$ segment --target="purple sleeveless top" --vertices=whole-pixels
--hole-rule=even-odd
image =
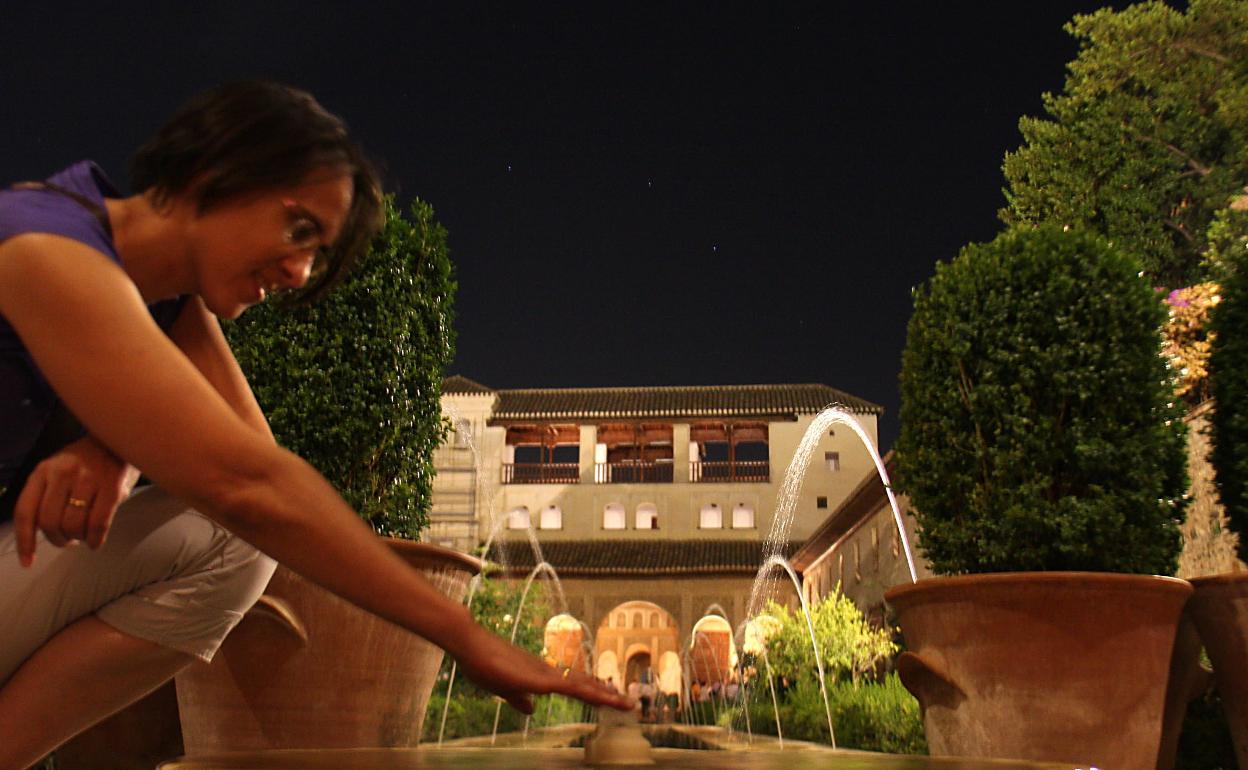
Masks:
[[[58,399],[11,325],[0,314],[0,489],[18,481],[15,477],[50,417]],[[120,265],[121,261],[109,233],[90,210],[66,195],[48,190],[18,190],[0,189],[0,242],[23,233],[49,233],[76,240],[100,252]],[[98,166],[89,161],[82,161],[51,177],[47,181],[83,196],[103,209],[105,197],[122,197]],[[151,304],[148,309],[160,327],[167,333],[188,298],[184,296]]]

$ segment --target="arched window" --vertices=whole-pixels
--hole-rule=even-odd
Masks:
[[[739,503],[734,506],[732,513],[732,528],[737,529],[751,529],[755,527],[754,511],[753,506],[742,503]]]
[[[718,528],[723,528],[723,521],[722,510],[715,502],[702,506],[700,513],[699,528],[705,529]]]
[[[529,528],[531,522],[529,509],[523,505],[510,511],[508,515],[507,528],[515,530],[521,530]]]
[[[603,517],[603,530],[620,530],[625,529],[625,510],[622,504],[612,503],[604,506]]]
[[[658,612],[652,612],[650,616],[650,628],[656,628],[660,627],[659,616]]]
[[[626,628],[626,618],[625,613],[621,612],[617,613],[615,627],[618,628]]]
[[[632,628],[642,628],[642,619],[643,617],[641,612],[635,612],[633,615],[633,621]]]
[[[539,522],[540,528],[544,530],[551,529],[562,529],[562,515],[560,507],[553,505],[548,505],[540,512]]]
[[[649,503],[643,503],[638,505],[635,513],[635,528],[639,530],[654,529],[658,529],[657,506]]]

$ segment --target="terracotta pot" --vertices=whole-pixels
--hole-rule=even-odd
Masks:
[[[1189,705],[1208,690],[1212,680],[1212,673],[1201,664],[1201,641],[1191,612],[1192,600],[1190,600],[1180,618],[1170,670],[1167,690],[1162,740],[1158,759],[1157,770],[1173,770],[1183,725]]]
[[[885,599],[896,608],[908,649],[898,660],[899,676],[921,705],[931,755],[985,757],[1068,762],[1118,770],[1156,770],[1178,618],[1193,588],[1185,581],[1172,578],[1120,574],[1039,572],[974,575],[933,579],[890,589]]]
[[[1230,728],[1239,768],[1248,768],[1248,572],[1236,572],[1190,579],[1196,590],[1189,608],[1214,669],[1213,673]]]
[[[183,738],[187,754],[215,751],[299,748],[402,747],[417,745],[428,699],[443,656],[442,650],[416,635],[348,603],[280,566],[262,598],[228,637],[211,665],[195,664],[176,677]],[[454,601],[460,601],[481,562],[464,554],[431,545],[388,539],[387,544]]]

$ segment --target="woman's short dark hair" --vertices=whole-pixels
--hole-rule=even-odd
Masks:
[[[329,291],[369,247],[383,219],[381,189],[376,171],[359,146],[351,140],[344,122],[326,110],[307,92],[273,82],[249,81],[225,84],[200,94],[184,104],[158,132],[138,150],[131,162],[131,182],[134,193],[150,193],[158,205],[177,195],[190,194],[201,212],[241,194],[300,183],[315,169],[340,167],[352,175],[353,199],[337,240],[317,262],[309,285],[298,294],[299,301],[314,301]]]

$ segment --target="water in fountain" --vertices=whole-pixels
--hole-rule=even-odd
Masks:
[[[457,673],[457,661],[452,660],[451,669],[439,727],[438,746],[442,745],[454,685]],[[533,552],[536,565],[547,564],[535,531],[530,520],[526,528],[527,539]],[[500,517],[493,525],[486,541],[483,553],[488,556],[494,541],[509,521],[506,517]],[[475,596],[484,579],[484,574],[477,574],[470,582],[466,599],[466,608],[471,609]],[[562,586],[552,566],[549,573],[555,584],[561,608],[566,612],[567,602]],[[498,556],[504,572],[508,571],[509,565],[506,549],[500,549]],[[473,453],[475,463],[479,463],[479,457],[476,453],[475,447],[469,438],[468,443]],[[513,629],[512,639],[516,635]],[[528,582],[525,592],[527,596]],[[497,715],[495,722],[497,727]]]
[[[800,604],[808,629],[814,654],[819,685],[824,704],[832,747],[836,749],[836,742],[826,687],[825,672],[813,623],[805,593],[801,589],[801,584],[791,565],[782,556],[774,555],[768,558],[760,568],[754,585],[759,586],[759,579],[766,573],[770,573],[777,567],[781,568],[790,579],[798,596]]]
[[[543,560],[534,567],[527,577],[524,584],[510,635],[509,641],[514,644],[517,632],[523,616],[524,606],[535,578],[541,573],[545,573],[555,584],[561,612],[567,615],[567,601],[555,569],[549,562]],[[491,739],[491,746],[496,742],[499,721],[501,713],[502,702],[500,700],[496,706],[493,728]]]
[[[793,569],[783,557],[782,550],[788,541],[796,506],[813,453],[826,432],[834,425],[844,425],[853,431],[868,452],[883,483],[904,552],[911,581],[916,582],[917,576],[912,549],[887,471],[876,447],[852,413],[841,406],[833,405],[822,410],[808,426],[790,463],[779,491],[771,527],[763,545],[764,560],[754,580],[746,612],[747,619],[757,617],[763,598],[773,596],[776,583],[775,567],[782,567],[792,581],[806,619],[816,660],[820,688],[828,720],[829,733],[834,748],[835,736],[827,696],[825,676],[816,636],[804,593]]]
[[[779,713],[778,700],[774,684],[774,678],[772,673],[766,648],[764,646],[763,653],[767,679],[773,705],[773,711],[775,718],[779,747],[782,751],[784,747],[783,739],[783,735]],[[746,710],[748,713],[748,703]]]
[[[781,555],[789,536],[795,509],[808,468],[815,449],[827,431],[834,425],[844,425],[854,432],[868,452],[883,483],[907,561],[907,565],[912,582],[918,581],[911,546],[887,471],[876,447],[852,413],[840,406],[832,405],[817,414],[806,430],[790,463],[779,491],[771,527],[764,542],[763,553],[765,559]],[[753,585],[746,615],[751,618],[757,613],[760,597],[771,594],[775,579],[770,570],[760,570]]]

